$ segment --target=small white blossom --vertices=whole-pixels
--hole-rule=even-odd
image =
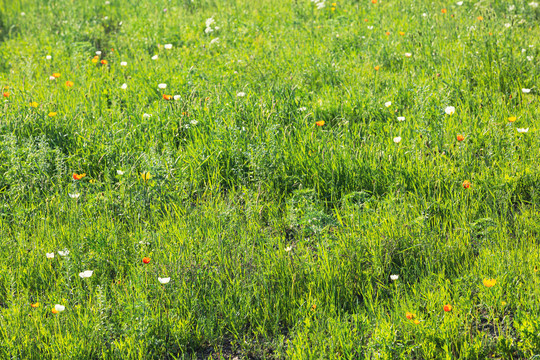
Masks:
[[[412,53],[405,53],[405,55],[404,53],[405,57],[410,58],[412,55]]]
[[[127,62],[124,61],[119,64],[122,66],[127,66]]]
[[[515,5],[511,5],[508,7],[508,11],[513,11],[515,9]]]
[[[50,253],[46,253],[46,258],[50,259],[54,258],[54,252]]]
[[[530,6],[534,8],[538,7],[539,4],[536,2],[532,2],[528,4]]]
[[[58,251],[58,254],[61,256],[65,256],[69,255],[70,251],[69,253],[69,250],[65,250],[63,251]]]
[[[103,53],[101,51],[97,51],[94,53],[98,56],[99,56]]]
[[[523,88],[522,91],[524,93],[530,93],[531,89]]]
[[[173,48],[173,45],[171,44],[166,44],[165,43],[164,48],[169,50]]]
[[[191,125],[193,125],[194,126],[198,124],[198,121],[196,120],[192,120],[190,121]]]
[[[53,81],[57,79],[53,76],[50,76],[49,79],[51,81]]]
[[[528,61],[532,61],[533,60],[533,56],[528,56],[526,57]]]
[[[399,275],[390,275],[390,279],[393,281],[396,281],[399,277]]]
[[[52,58],[52,56],[51,55],[47,55],[46,58],[46,60],[51,60]]]
[[[307,108],[305,107],[301,107],[297,109],[299,110],[297,111],[303,112],[307,110]]]
[[[372,26],[367,26],[368,31],[369,30],[373,30],[374,27]]]
[[[529,128],[517,128],[518,133],[527,133],[529,130]]]
[[[447,106],[445,109],[445,113],[449,115],[451,115],[455,113],[455,107],[451,106]]]
[[[395,137],[394,136],[393,140],[397,145],[400,141],[401,143],[402,138],[400,137]]]
[[[153,60],[157,60],[158,59],[158,55],[154,55],[154,57],[153,55],[151,59]]]
[[[211,44],[218,43],[219,42],[219,38],[215,38],[211,40],[210,43]]]
[[[70,198],[76,199],[80,197],[80,193],[69,193]]]
[[[153,115],[150,114],[144,113],[143,116],[143,118],[149,118]]]
[[[170,277],[164,278],[162,278],[158,277],[158,281],[162,284],[166,284],[170,282]]]
[[[292,246],[289,246],[284,249],[286,252],[290,252],[292,250]]]
[[[405,117],[397,117],[397,120],[401,122],[401,121],[405,121]]]
[[[87,271],[84,271],[78,274],[82,278],[88,278],[92,276],[93,272],[94,271],[89,270],[85,270]]]
[[[128,86],[127,85],[125,82],[121,87],[121,89],[126,90]]]
[[[390,107],[392,103],[389,101],[387,102],[386,102],[383,104],[387,107]]]
[[[165,89],[167,88],[167,84],[161,83],[162,84],[158,84],[158,88],[161,89]]]
[[[463,5],[463,1],[460,1],[456,3],[459,7],[460,6]]]
[[[511,26],[511,24],[510,23],[506,23],[503,25],[507,28],[510,28]]]
[[[54,308],[55,308],[56,311],[61,312],[65,310],[65,306],[58,304],[56,304]]]
[[[237,95],[239,97],[244,97],[246,95],[245,92],[238,92]]]
[[[177,101],[181,99],[181,95],[174,95],[173,98],[176,102]]]
[[[121,170],[117,170],[117,175],[121,175],[120,176],[125,174],[125,172]]]

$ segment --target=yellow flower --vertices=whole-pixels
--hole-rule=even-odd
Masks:
[[[35,302],[37,303],[31,303],[31,307],[34,308],[40,307],[38,306],[40,305],[39,302]]]
[[[501,304],[502,306],[506,306],[508,304],[504,301],[502,301]]]
[[[141,174],[141,178],[142,176],[143,180],[147,181],[151,178],[151,174],[148,172],[144,172],[142,173]]]
[[[509,117],[508,120],[510,122],[515,122],[517,119],[517,117],[513,116],[514,117]]]
[[[420,321],[416,319],[412,322],[416,325],[420,324]]]
[[[38,107],[38,103],[36,102],[30,102],[30,106],[34,108],[37,108]]]
[[[55,117],[57,114],[57,112],[51,112],[47,115],[50,117]]]
[[[496,279],[484,279],[483,282],[484,286],[488,287],[489,288],[493,287],[496,283]]]
[[[478,16],[477,18],[480,22],[481,20],[482,22],[483,18],[482,16]]]
[[[54,78],[58,78],[62,75],[59,73],[54,73],[52,75]]]

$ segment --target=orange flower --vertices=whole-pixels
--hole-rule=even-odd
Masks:
[[[372,3],[375,4],[377,3],[377,0],[371,0]]]
[[[73,179],[76,180],[80,180],[86,176],[86,174],[85,173],[81,174],[79,174],[73,173]]]
[[[440,10],[442,11],[441,12],[444,14],[448,13],[446,12],[448,11],[444,8]]]
[[[142,260],[144,264],[146,264],[150,263],[150,258],[146,257],[145,257],[144,256]]]
[[[461,142],[462,141],[464,140],[464,136],[460,134],[458,134],[457,137],[457,141]]]
[[[53,314],[58,314],[58,310],[55,309],[57,308],[54,308],[51,310]]]
[[[40,307],[38,306],[40,305],[39,302],[35,302],[37,303],[31,303],[31,307],[34,308]]]
[[[103,65],[107,65],[108,63],[108,61],[104,59],[102,60],[101,61],[102,66]]]
[[[10,96],[9,92],[3,92],[3,97],[8,98]]]
[[[450,312],[452,309],[453,308],[452,305],[446,304],[443,308],[445,312]]]
[[[483,285],[489,288],[493,287],[496,283],[496,279],[484,279],[483,281]]]
[[[509,117],[508,119],[509,123],[510,121],[511,123],[516,121],[517,119],[517,117],[513,116],[511,117]]]
[[[405,32],[401,31],[400,30],[399,35],[403,36],[404,34],[405,36]]]
[[[477,20],[482,21],[483,19],[483,17],[482,16],[478,16],[477,19]]]
[[[66,81],[66,83],[65,83],[67,87],[73,87],[74,83],[75,82],[70,81]]]
[[[388,36],[390,35],[390,32],[388,32],[384,33]]]
[[[170,100],[172,99],[172,95],[169,95],[163,94],[163,99],[166,100]]]
[[[377,71],[380,69],[380,66],[378,65],[373,68]]]
[[[470,188],[471,184],[468,180],[464,180],[466,181],[463,181],[462,186],[466,189]]]
[[[416,319],[412,322],[416,325],[420,324],[420,321]]]
[[[317,121],[316,124],[316,125],[320,127],[324,125],[325,123],[325,121],[323,120],[319,120],[321,121]]]
[[[368,22],[368,19],[364,19],[364,22]]]
[[[406,318],[410,320],[411,320],[416,317],[415,316],[415,315],[409,312],[406,312]]]
[[[315,311],[316,309],[316,304],[313,304],[311,307],[311,311]]]
[[[62,75],[59,73],[54,73],[52,75],[54,78],[58,78]]]
[[[94,56],[94,58],[92,58],[92,62],[95,64],[97,64],[99,62],[99,58],[98,56]]]

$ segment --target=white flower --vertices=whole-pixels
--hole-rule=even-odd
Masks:
[[[52,58],[52,56],[51,55],[47,55],[46,58],[46,60],[51,60]]]
[[[121,170],[117,170],[117,175],[121,175],[119,176],[124,175],[125,172]]]
[[[531,89],[529,89],[523,88],[522,91],[524,93],[530,93]]]
[[[396,137],[392,139],[394,140],[393,141],[397,144],[403,139],[400,137]]]
[[[528,56],[526,57],[528,61],[532,61],[533,60],[533,56]]]
[[[157,60],[158,59],[158,55],[154,55],[154,57],[153,55],[151,59],[153,60]]]
[[[399,277],[399,275],[390,275],[390,279],[393,281],[396,281]]]
[[[158,277],[158,281],[162,284],[166,284],[170,282],[170,277],[164,278],[162,278]]]
[[[46,257],[49,259],[55,258],[54,257],[54,252],[50,253],[46,253]]]
[[[405,53],[404,56],[408,58],[410,58],[412,55],[412,53]]]
[[[524,53],[527,51],[526,49],[522,48],[521,52]]]
[[[89,270],[85,270],[87,271],[84,271],[78,274],[82,278],[88,278],[92,276],[93,275],[93,271]]]
[[[316,4],[317,9],[319,9],[319,10],[325,7],[325,5],[324,1],[320,2]]]
[[[194,126],[198,124],[198,121],[196,120],[192,120],[190,121],[191,125],[193,125]]]
[[[53,81],[57,79],[53,76],[51,76],[50,75],[49,80]]]
[[[177,101],[181,99],[181,95],[174,95],[173,98],[176,102]]]
[[[290,252],[292,250],[292,246],[289,246],[284,249],[286,252]]]
[[[69,253],[69,250],[65,250],[63,251],[58,251],[58,254],[61,256],[65,256],[69,255],[70,251]]]
[[[513,11],[515,9],[515,5],[511,5],[508,7],[508,11]]]
[[[215,23],[215,21],[213,17],[209,18],[205,21],[206,28],[207,27],[209,27]]]
[[[127,66],[127,62],[124,61],[119,64],[122,66]]]
[[[451,106],[447,106],[445,109],[445,113],[449,115],[451,115],[455,113],[455,107]]]
[[[219,42],[219,38],[215,38],[211,40],[210,43],[211,44],[218,43]]]
[[[510,23],[506,23],[503,25],[507,28],[510,28],[511,26],[511,24]]]
[[[99,56],[103,53],[101,51],[97,51],[94,53],[98,56]]]
[[[527,133],[529,129],[530,128],[517,128],[518,133]]]
[[[80,197],[80,193],[69,193],[70,198],[71,198],[75,199]]]
[[[55,308],[56,311],[61,312],[65,310],[65,306],[58,304],[56,304],[54,308]]]
[[[23,12],[22,11],[20,15],[22,16],[24,16],[27,15]]]
[[[105,1],[105,5],[110,5],[110,1]]]
[[[239,97],[244,97],[246,95],[245,92],[238,92],[237,95]]]
[[[150,114],[144,113],[143,116],[143,118],[149,118],[153,115]]]
[[[164,48],[169,50],[173,48],[173,45],[171,44],[166,44],[165,43]]]
[[[369,30],[373,30],[374,27],[372,26],[367,26],[368,31]]]
[[[534,2],[532,2],[528,4],[530,6],[534,8],[538,7],[538,3]]]
[[[423,17],[427,17],[427,13],[423,13],[422,15]]]
[[[207,33],[207,34],[213,31],[213,29],[209,27],[205,28],[205,33]]]
[[[463,1],[460,1],[456,3],[459,7],[460,6],[463,5]]]
[[[389,101],[387,102],[386,102],[383,104],[387,107],[390,107],[392,103]]]
[[[161,89],[165,89],[167,88],[167,84],[161,83],[162,84],[158,84],[158,88]]]
[[[121,87],[121,89],[126,90],[127,89],[127,85],[125,82]]]
[[[405,121],[405,117],[397,117],[397,120],[400,121]]]
[[[299,110],[297,111],[303,112],[307,110],[307,108],[305,107],[301,107],[297,109]]]
[[[108,16],[106,16],[105,15],[104,20],[108,20]]]

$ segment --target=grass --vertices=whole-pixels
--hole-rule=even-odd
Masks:
[[[12,359],[337,359],[485,359],[532,359],[540,356],[540,229],[539,90],[540,8],[530,1],[433,2],[408,0],[327,2],[320,10],[313,1],[105,0],[0,0],[0,85],[3,89],[0,124],[0,358]],[[94,273],[86,279],[78,275],[87,269]],[[64,311],[53,313],[56,304],[66,306]],[[496,279],[493,287],[483,285],[487,279]],[[162,285],[157,278],[170,277],[170,282]],[[86,174],[76,181],[72,174]]]

